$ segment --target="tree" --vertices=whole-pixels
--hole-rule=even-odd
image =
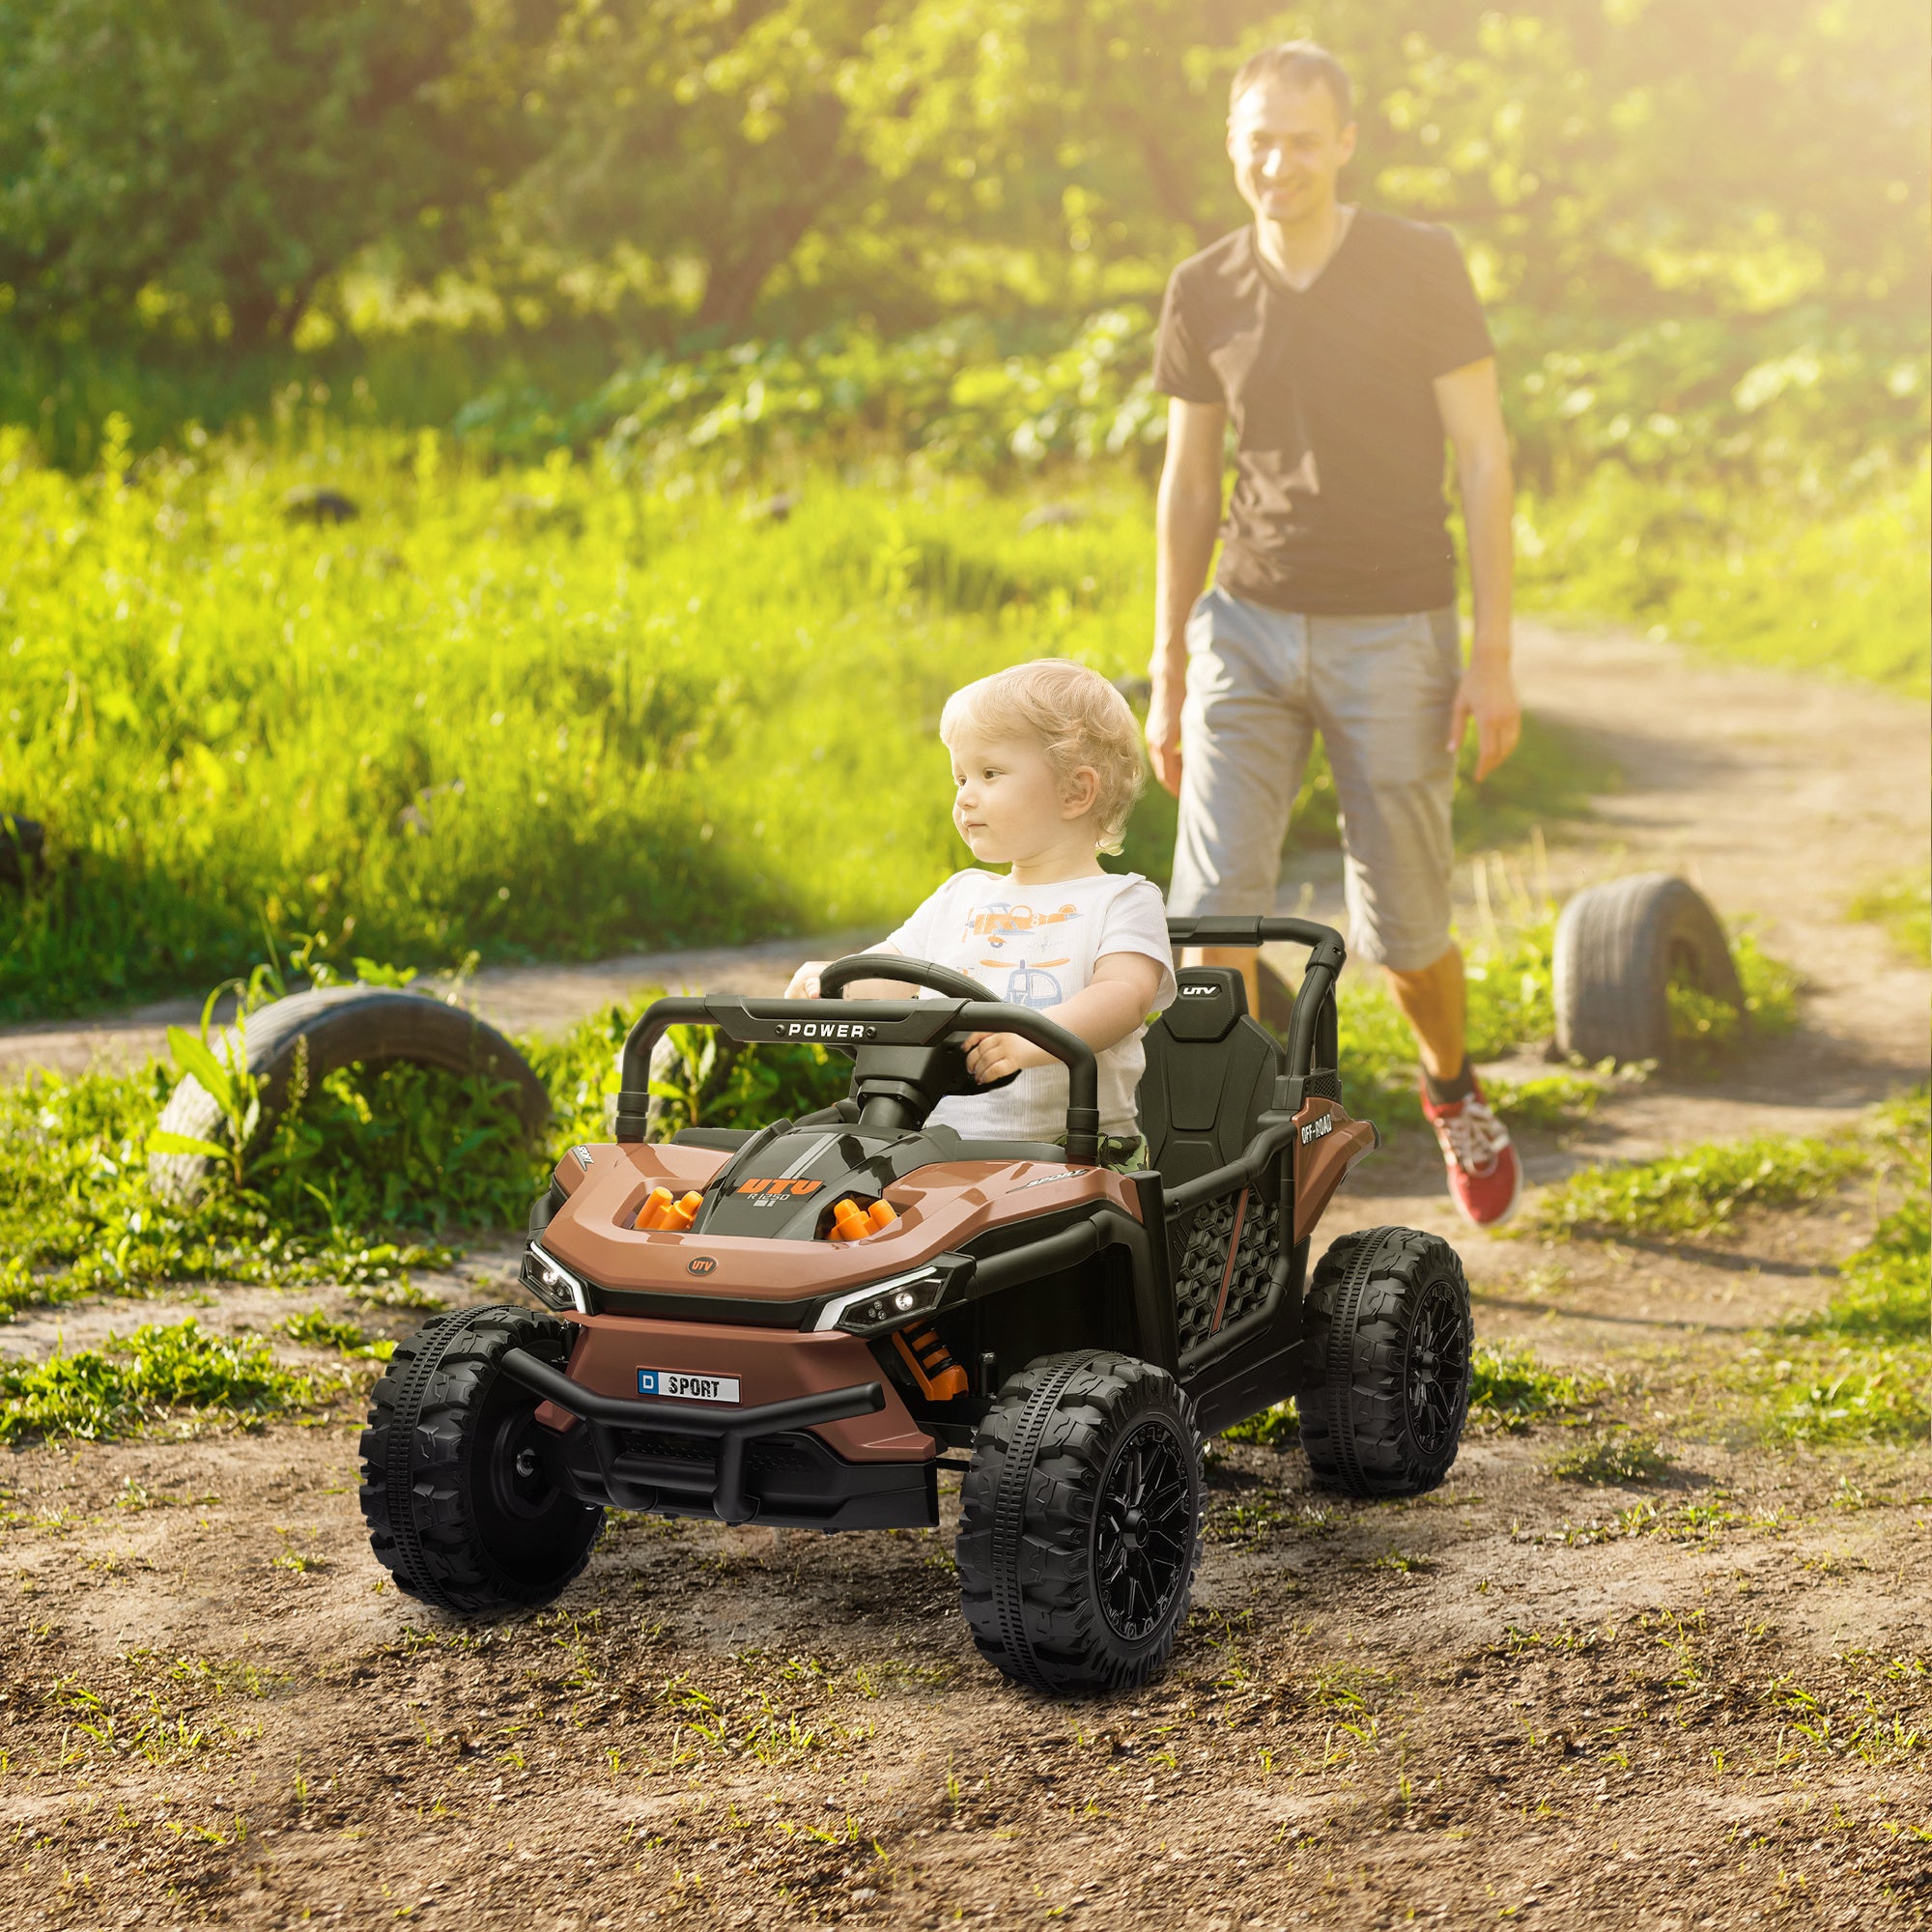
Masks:
[[[325,281],[373,241],[386,241],[417,270],[461,257],[494,185],[527,163],[508,49],[548,37],[548,11],[469,0],[0,0],[0,273],[23,314],[113,326],[144,304],[218,327],[243,345],[290,330]]]

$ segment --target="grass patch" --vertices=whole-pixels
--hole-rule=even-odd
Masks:
[[[1769,1431],[1776,1439],[1816,1444],[1925,1440],[1932,1418],[1932,1214],[1927,1214],[1932,1177],[1925,1100],[1922,1093],[1880,1111],[1875,1159],[1907,1190],[1899,1206],[1881,1218],[1871,1239],[1840,1264],[1840,1285],[1823,1310],[1786,1322],[1769,1346],[1747,1357],[1744,1380],[1764,1405]]]
[[[1589,1377],[1545,1364],[1529,1350],[1519,1345],[1479,1344],[1471,1361],[1470,1418],[1510,1434],[1522,1434],[1538,1421],[1575,1412],[1589,1406],[1601,1393],[1601,1384]]]
[[[1690,1074],[1715,1072],[1747,1037],[1779,1038],[1797,1028],[1802,976],[1790,965],[1765,952],[1750,929],[1741,928],[1731,934],[1731,949],[1745,1001],[1742,1009],[1675,979],[1666,987],[1672,1037],[1677,1051],[1676,1069]]]
[[[124,1341],[112,1337],[102,1348],[61,1353],[43,1363],[0,1366],[0,1443],[34,1437],[98,1440],[172,1423],[244,1422],[275,1413],[315,1407],[346,1386],[339,1380],[283,1368],[261,1338],[216,1336],[191,1319],[173,1324],[143,1324]]]
[[[1848,914],[1852,919],[1879,923],[1885,928],[1903,956],[1916,965],[1925,965],[1932,954],[1932,882],[1923,871],[1904,875],[1861,893],[1848,904]]]
[[[1858,498],[1798,514],[1773,492],[1747,497],[1718,487],[1679,486],[1605,462],[1579,490],[1559,501],[1522,501],[1517,517],[1518,591],[1524,608],[1618,618],[1722,657],[1858,678],[1921,696],[1932,687],[1932,617],[1923,562],[1932,520],[1932,470],[1922,457],[1911,474],[1894,473]]]
[[[587,1018],[559,1037],[519,1042],[553,1094],[553,1126],[542,1148],[526,1146],[494,1084],[411,1066],[341,1069],[316,1085],[234,1173],[219,1170],[200,1197],[185,1207],[157,1199],[148,1184],[147,1145],[176,1074],[156,1061],[127,1072],[97,1071],[71,1078],[41,1073],[0,1091],[0,1310],[99,1293],[138,1293],[166,1283],[222,1280],[272,1284],[340,1283],[368,1303],[437,1306],[409,1281],[411,1268],[448,1265],[456,1256],[444,1234],[518,1225],[569,1145],[606,1137],[606,1104],[616,1091],[615,1053],[644,1002]],[[704,1036],[688,1033],[665,1124],[753,1125],[820,1105],[849,1080],[849,1064],[814,1046],[717,1053]]]
[[[1290,1398],[1237,1423],[1222,1433],[1224,1439],[1278,1449],[1293,1448],[1299,1441],[1298,1412],[1293,1399]]]
[[[1627,1484],[1650,1482],[1669,1465],[1653,1437],[1639,1433],[1612,1433],[1560,1455],[1548,1463],[1549,1473],[1560,1480],[1598,1484]]]
[[[1670,1237],[1706,1235],[1727,1226],[1740,1208],[1789,1207],[1826,1199],[1869,1163],[1869,1150],[1863,1146],[1804,1137],[1764,1135],[1740,1141],[1695,1145],[1644,1163],[1584,1170],[1546,1195],[1533,1217],[1536,1230],[1552,1239],[1593,1235]]]

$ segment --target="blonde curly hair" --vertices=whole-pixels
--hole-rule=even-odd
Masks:
[[[941,716],[939,735],[950,750],[964,731],[976,728],[997,738],[1029,738],[1039,746],[1063,786],[1082,765],[1094,770],[1098,782],[1093,812],[1097,832],[1096,850],[1113,855],[1121,851],[1126,822],[1146,781],[1139,725],[1126,700],[1107,679],[1089,667],[1062,659],[1042,659],[1012,667],[961,688],[950,697]]]

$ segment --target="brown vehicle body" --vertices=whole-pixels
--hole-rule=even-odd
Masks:
[[[524,1358],[507,1364],[537,1394],[566,1487],[582,1501],[802,1527],[924,1526],[938,1521],[934,1465],[947,1451],[969,1447],[1006,1375],[1055,1350],[1118,1348],[1177,1375],[1209,1430],[1270,1406],[1307,1379],[1300,1311],[1311,1233],[1345,1173],[1377,1140],[1337,1098],[1332,991],[1340,939],[1311,926],[1316,951],[1287,1050],[1245,1013],[1237,977],[1222,969],[1183,970],[1177,1003],[1150,1030],[1142,1106],[1151,1151],[1147,1172],[1122,1175],[1078,1157],[1084,1047],[1036,1012],[920,1003],[660,1001],[628,1045],[617,1143],[567,1152],[534,1219],[524,1281],[576,1331],[562,1374]],[[652,1145],[639,1133],[650,1047],[671,1023],[714,1023],[740,1039],[796,1037],[802,1025],[859,1034],[853,1098],[821,1116],[756,1136],[700,1130]],[[992,1024],[1070,1041],[1069,1148],[969,1142],[924,1123],[947,1037]],[[911,1321],[839,1325],[841,1302],[927,1270]],[[826,1239],[835,1200],[886,1201],[896,1218],[862,1240]],[[688,1232],[646,1231],[635,1223],[658,1188],[704,1201]],[[922,1360],[895,1329],[931,1338]],[[729,1400],[654,1392],[716,1387]],[[843,1403],[844,1413],[810,1416],[813,1402]]]

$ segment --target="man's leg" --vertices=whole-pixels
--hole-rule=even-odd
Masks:
[[[1460,950],[1453,942],[1441,955],[1426,967],[1406,972],[1385,966],[1385,977],[1391,994],[1416,1037],[1423,1069],[1435,1082],[1447,1087],[1463,1072],[1465,1055],[1465,985],[1463,964]]]
[[[1313,724],[1302,696],[1306,679],[1305,619],[1247,605],[1216,590],[1202,598],[1190,625],[1187,697],[1182,720],[1183,769],[1169,910],[1177,915],[1266,913],[1273,905],[1288,817],[1312,746]],[[1257,952],[1243,948],[1186,948],[1183,964],[1234,967],[1243,975],[1251,1014],[1260,1012]]]
[[[1461,662],[1452,616],[1445,612],[1403,617],[1320,618],[1310,639],[1319,714],[1341,807],[1352,952],[1366,962],[1383,964],[1392,995],[1416,1036],[1422,1065],[1422,1106],[1443,1151],[1452,1197],[1476,1225],[1494,1225],[1514,1210],[1521,1171],[1506,1131],[1489,1108],[1465,1055],[1463,965],[1450,933],[1453,853],[1450,819],[1455,765],[1445,740]]]

